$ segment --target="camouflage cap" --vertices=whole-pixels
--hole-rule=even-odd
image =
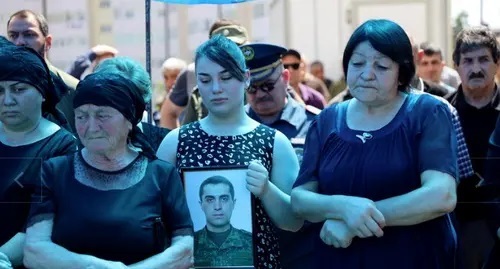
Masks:
[[[242,45],[248,42],[249,38],[248,33],[245,27],[237,25],[227,25],[229,26],[225,26],[218,28],[211,33],[210,38],[218,34],[224,35],[226,37],[234,42],[238,45]]]

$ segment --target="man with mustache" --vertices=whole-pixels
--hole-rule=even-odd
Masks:
[[[233,184],[226,178],[222,176],[213,176],[204,180],[201,184],[199,191],[200,204],[206,218],[206,226],[202,229],[195,232],[194,241],[194,263],[195,267],[214,266],[249,266],[253,265],[253,253],[252,234],[245,230],[234,228],[231,224],[231,218],[236,201],[235,197]]]
[[[457,109],[475,174],[474,176],[461,180],[458,186],[458,201],[456,209],[456,214],[458,223],[459,253],[459,261],[465,269],[481,269],[492,247],[495,235],[491,231],[488,226],[486,213],[487,209],[481,190],[478,186],[482,184],[484,166],[487,154],[489,138],[493,131],[500,111],[500,97],[498,88],[493,78],[499,67],[500,49],[495,36],[487,27],[472,27],[462,30],[457,36],[456,45],[453,54],[453,60],[462,81],[456,92],[446,99]]]
[[[70,75],[52,65],[48,60],[48,52],[52,44],[52,35],[49,34],[49,28],[46,18],[40,14],[30,10],[20,10],[11,15],[7,23],[7,37],[10,41],[19,46],[26,46],[31,48],[38,52],[38,54],[44,58],[51,72],[56,88],[63,97],[56,107],[61,110],[65,116],[70,129],[75,134],[74,115],[73,105],[72,103],[74,90],[79,81]],[[61,125],[65,123],[56,122]]]
[[[248,115],[255,120],[270,127],[277,129],[288,137],[293,145],[300,162],[302,161],[302,150],[306,135],[313,118],[321,111],[317,108],[299,103],[291,96],[295,93],[289,85],[290,77],[290,71],[284,68],[281,58],[288,50],[271,44],[257,43],[241,45],[251,77],[251,84],[247,89],[246,98],[247,102],[246,109]],[[309,268],[314,251],[313,240],[317,235],[313,233],[311,226],[306,224],[302,229],[295,233],[278,230],[283,268],[292,269],[297,268]]]

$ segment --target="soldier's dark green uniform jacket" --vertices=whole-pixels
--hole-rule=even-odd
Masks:
[[[196,232],[194,236],[194,263],[195,267],[210,266],[253,266],[253,253],[252,234],[248,231],[237,229],[231,226],[231,230],[228,236],[221,246],[219,246],[210,240],[206,227]]]

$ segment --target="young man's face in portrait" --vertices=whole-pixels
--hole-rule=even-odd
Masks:
[[[230,192],[230,187],[226,184],[219,183],[221,184],[208,184],[203,187],[203,192],[200,203],[203,211],[206,217],[207,227],[209,231],[216,232],[221,232],[227,230],[229,227],[232,214],[234,207],[235,201]]]

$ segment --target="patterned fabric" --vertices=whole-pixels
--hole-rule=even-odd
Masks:
[[[457,158],[459,173],[459,178],[456,180],[469,177],[475,174],[474,173],[467,146],[463,132],[460,122],[458,114],[456,109],[452,109],[452,122],[456,132],[458,150],[457,152],[458,156]]]
[[[194,238],[195,245],[194,248],[195,266],[248,266],[253,264],[252,251],[252,234],[247,231],[231,227],[230,233],[223,243],[219,246],[210,239],[206,228],[196,232]]]
[[[100,190],[106,191],[109,190],[123,190],[129,188],[142,180],[145,176],[149,161],[145,156],[139,154],[135,159],[135,160],[125,167],[117,171],[109,172],[103,171],[91,166],[83,158],[82,153],[80,150],[79,153],[74,155],[74,167],[75,179],[84,185]]]
[[[199,121],[181,127],[179,133],[177,152],[177,159],[176,166],[180,173],[180,168],[191,167],[224,166],[239,165],[248,165],[251,160],[259,160],[268,171],[271,172],[275,130],[261,124],[252,131],[242,135],[232,136],[218,136],[210,135],[201,129]],[[280,253],[276,233],[276,228],[265,211],[261,201],[252,196],[253,239],[255,245],[254,262],[255,269],[272,268],[281,268],[279,260]]]

